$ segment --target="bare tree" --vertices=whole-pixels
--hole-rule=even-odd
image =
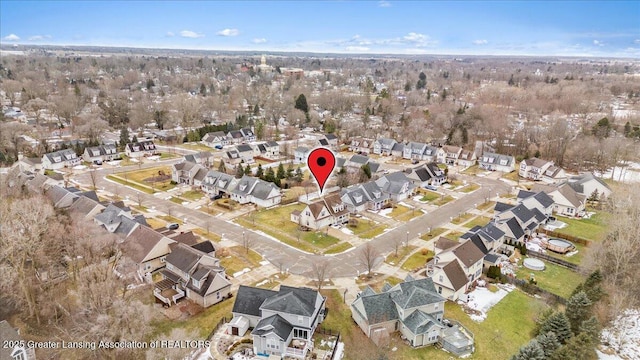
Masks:
[[[362,264],[366,267],[367,273],[367,277],[372,277],[372,270],[375,265],[375,261],[380,254],[378,250],[369,242],[361,248],[358,254],[358,258]]]
[[[97,188],[99,177],[97,173],[96,169],[90,169],[89,174],[90,179],[92,187],[91,189],[94,190],[98,189]]]
[[[312,272],[313,276],[317,283],[317,291],[320,291],[325,280],[331,277],[331,270],[329,266],[330,265],[329,261],[325,259],[321,259],[312,263]]]
[[[252,238],[249,234],[248,232],[243,231],[242,234],[242,245],[246,252],[248,254],[254,242]]]

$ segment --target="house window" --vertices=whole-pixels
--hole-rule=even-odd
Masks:
[[[439,277],[439,281],[442,282],[443,280],[443,275],[440,275]]]
[[[292,337],[296,338],[307,339],[308,337],[308,331],[306,330],[298,329],[294,329],[294,336]]]
[[[220,292],[217,292],[216,295],[217,299],[221,298],[220,297]]]
[[[438,294],[442,294],[442,287],[439,286],[438,289]]]
[[[276,339],[271,338],[267,338],[266,345],[267,343],[267,348],[274,349],[278,349],[279,347],[279,345]]]
[[[198,280],[193,279],[193,283],[195,287],[200,288],[200,281]]]
[[[161,257],[160,260],[161,263],[165,263],[166,261],[166,257]]]

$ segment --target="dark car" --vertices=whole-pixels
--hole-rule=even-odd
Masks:
[[[218,195],[211,196],[210,199],[213,200],[217,200],[222,198],[223,196],[222,194],[218,194]]]
[[[170,230],[175,230],[179,228],[179,224],[177,223],[171,223],[167,225],[167,228]]]

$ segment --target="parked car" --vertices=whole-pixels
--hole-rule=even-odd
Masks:
[[[426,185],[425,188],[432,191],[437,191],[437,187],[436,187],[432,185]]]
[[[171,223],[167,225],[167,228],[170,230],[175,230],[179,228],[179,224],[177,223]]]
[[[411,163],[414,164],[414,165],[419,163],[419,160],[417,159],[412,159]]]
[[[223,149],[223,146],[221,145],[216,145],[215,148],[219,150]]]
[[[102,160],[94,160],[94,164],[97,165],[102,165],[103,161],[102,163]]]
[[[210,199],[213,200],[217,200],[222,198],[223,196],[223,194],[216,194],[218,195],[211,196]]]

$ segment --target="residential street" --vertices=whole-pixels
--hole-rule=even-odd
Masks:
[[[223,237],[241,244],[243,233],[250,238],[251,247],[274,265],[293,274],[302,275],[310,272],[312,262],[325,258],[329,259],[333,277],[353,277],[367,269],[359,259],[360,250],[366,242],[364,241],[359,245],[342,254],[330,255],[317,255],[303,252],[271,238],[249,230],[229,221],[165,200],[167,193],[157,193],[153,195],[142,193],[142,202],[147,208],[166,213],[181,219],[186,219],[186,223],[209,229]],[[430,213],[422,215],[375,238],[368,241],[378,249],[381,255],[393,250],[392,238],[397,237],[412,239],[446,223],[460,213],[464,212],[485,201],[487,197],[496,197],[497,193],[506,193],[511,189],[505,182],[482,177],[473,177],[473,181],[481,185],[481,188],[445,205]],[[131,170],[138,170],[138,165],[125,168],[105,168],[97,170],[99,177],[96,187],[111,193],[115,190],[122,198],[138,199],[138,191],[109,181],[104,178],[108,174]],[[90,188],[92,182],[88,171],[73,177],[74,181]],[[168,165],[180,160],[172,159],[159,162],[142,164],[140,168],[156,167],[160,164]],[[382,261],[382,257],[378,257],[376,268]],[[464,176],[458,175],[462,179],[471,180]]]

